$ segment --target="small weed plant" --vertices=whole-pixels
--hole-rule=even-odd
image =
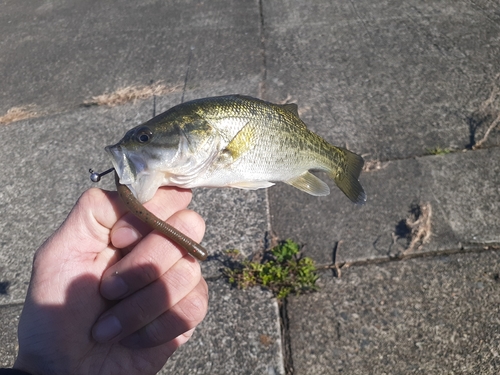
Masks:
[[[442,148],[438,146],[436,147],[431,149],[427,149],[428,154],[433,155],[444,155],[448,154],[452,152],[452,150],[448,148]]]
[[[310,257],[300,257],[300,246],[295,242],[291,240],[287,240],[266,252],[260,262],[245,260],[234,262],[231,268],[224,268],[223,273],[231,284],[243,289],[253,286],[259,285],[272,291],[278,299],[283,299],[292,294],[298,294],[317,290],[316,282],[318,278],[316,266]],[[232,250],[227,253],[235,258],[239,258],[239,251]]]

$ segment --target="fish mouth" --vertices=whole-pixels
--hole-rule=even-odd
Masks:
[[[127,157],[122,147],[118,144],[114,145],[105,147],[105,151],[111,156],[111,160],[117,174],[120,180],[120,183],[124,185],[129,185],[133,184],[136,180],[136,169]]]
[[[135,197],[142,203],[144,203],[152,198],[159,186],[161,186],[163,179],[163,174],[149,170],[147,165],[141,156],[129,151],[119,144],[105,147],[105,150],[111,157],[112,162],[119,179],[120,184],[125,185],[130,189]]]

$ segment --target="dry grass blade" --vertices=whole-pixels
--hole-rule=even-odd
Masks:
[[[158,84],[146,86],[129,86],[119,89],[112,93],[99,95],[92,98],[91,100],[84,102],[84,105],[91,106],[95,105],[100,106],[117,106],[128,102],[147,99],[155,95],[162,95],[173,92],[179,89],[182,86],[176,86],[172,88],[169,88],[163,84],[158,83]]]
[[[475,143],[472,149],[475,150],[481,147],[486,141],[488,137],[491,132],[500,122],[500,112],[499,112],[496,118],[490,125],[484,135],[482,139]]]
[[[0,124],[5,124],[30,118],[36,117],[39,114],[34,110],[34,106],[23,106],[19,107],[14,107],[8,110],[6,114],[0,117]]]
[[[481,147],[487,140],[491,132],[494,128],[500,124],[500,85],[496,83],[500,80],[500,73],[495,76],[494,81],[493,88],[488,99],[484,101],[481,105],[479,109],[479,113],[485,116],[489,115],[494,117],[494,119],[486,131],[483,137],[472,146],[472,149],[475,150]]]
[[[366,161],[363,167],[363,172],[370,172],[383,169],[386,168],[389,163],[390,162],[383,162],[376,160],[369,160],[367,161]]]

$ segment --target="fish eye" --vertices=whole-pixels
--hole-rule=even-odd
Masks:
[[[136,132],[135,137],[136,141],[142,144],[147,143],[151,140],[153,134],[149,128],[145,127],[144,127],[142,128],[141,128]]]

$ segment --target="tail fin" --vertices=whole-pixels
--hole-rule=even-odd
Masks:
[[[366,194],[362,186],[359,182],[358,179],[364,164],[364,161],[362,157],[345,149],[341,149],[345,155],[346,158],[345,163],[345,168],[337,173],[332,173],[331,176],[337,185],[351,201],[357,204],[364,204],[366,201]]]

